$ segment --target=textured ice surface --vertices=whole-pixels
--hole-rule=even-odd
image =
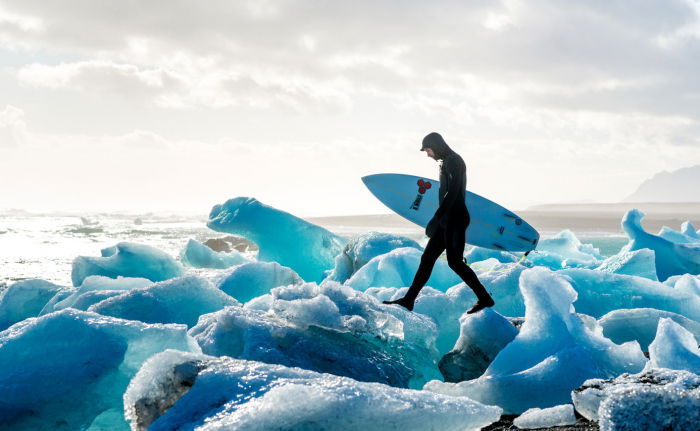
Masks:
[[[101,296],[105,298],[117,295],[129,290],[148,286],[154,283],[146,278],[133,278],[119,277],[115,279],[102,276],[89,276],[83,280],[81,286],[73,289],[70,295],[52,304],[51,311],[55,311],[70,307],[87,310],[87,308],[80,308],[90,303]],[[97,292],[102,292],[98,295],[95,295]]]
[[[415,241],[407,238],[385,233],[371,232],[353,238],[346,244],[342,251],[335,259],[335,267],[327,279],[331,281],[337,281],[342,283],[349,279],[355,272],[366,264],[372,259],[378,256],[389,252],[397,248],[412,247],[422,251],[422,247]]]
[[[514,425],[521,429],[530,429],[545,428],[559,426],[572,425],[576,423],[573,405],[568,404],[542,409],[534,408],[528,410],[514,420]]]
[[[468,263],[484,261],[488,259],[495,259],[502,263],[512,263],[517,261],[521,258],[515,255],[515,254],[503,251],[490,249],[474,246],[464,254]]]
[[[71,277],[74,286],[80,286],[85,278],[91,275],[100,275],[116,279],[118,276],[144,278],[154,281],[161,281],[180,276],[184,274],[184,269],[174,258],[160,250],[147,245],[124,242],[120,242],[115,246],[102,250],[102,257],[93,257],[81,256],[74,258]]]
[[[460,333],[459,338],[453,349],[440,360],[439,367],[445,381],[456,382],[474,379],[480,377],[499,352],[516,337],[518,331],[512,323],[496,312],[490,309],[486,309],[482,312],[474,314],[463,314],[460,318]]]
[[[632,275],[647,278],[651,280],[658,281],[655,264],[655,254],[653,250],[644,248],[639,250],[631,251],[622,251],[604,260],[596,270],[606,272],[619,274]]]
[[[325,282],[319,286],[314,283],[273,288],[266,308],[261,304],[255,308],[300,329],[308,331],[307,338],[317,333],[332,341],[326,354],[331,355],[344,343],[356,350],[353,356],[358,356],[364,349],[378,357],[383,355],[391,362],[385,365],[377,364],[380,370],[383,366],[395,367],[397,363],[402,363],[411,370],[408,374],[402,374],[401,378],[409,381],[409,387],[420,387],[426,380],[441,378],[437,366],[439,354],[435,347],[437,331],[436,326],[431,319],[417,313],[411,313],[400,307],[381,304],[371,296],[335,282]],[[307,361],[307,356],[319,354],[315,350],[321,341],[302,341],[311,347],[293,354],[300,355],[298,361]],[[357,345],[347,344],[352,340],[351,336],[355,337]],[[337,367],[333,363],[327,367]],[[363,372],[359,369],[352,372]],[[358,361],[357,357],[350,360]]]
[[[250,262],[236,267],[224,274],[216,278],[214,281],[217,287],[242,303],[248,302],[252,299],[269,293],[272,288],[294,284],[301,284],[303,281],[296,272],[289,268],[282,266],[275,262]]]
[[[194,275],[190,275],[152,284],[143,288],[133,289],[116,296],[104,300],[91,306],[89,310],[105,315],[150,323],[180,323],[191,327],[195,325],[200,315],[220,310],[227,306],[237,304],[236,300],[215,287],[207,279]]]
[[[695,430],[700,422],[700,376],[686,371],[662,369],[650,369],[638,374],[625,374],[610,380],[592,379],[587,381],[571,394],[577,411],[589,420],[600,421],[600,429],[604,431],[617,430],[627,431],[648,430],[676,430],[680,431]]]
[[[30,279],[16,282],[8,286],[0,294],[0,330],[3,330],[15,323],[30,317],[36,317],[53,296],[60,291],[66,289],[61,286],[39,279]]]
[[[535,265],[548,267],[552,269],[572,268],[581,267],[593,267],[597,266],[603,258],[598,249],[589,244],[584,244],[569,230],[564,230],[559,233],[553,238],[542,239],[537,246],[537,252],[528,256],[529,260]]]
[[[591,331],[574,311],[572,304],[576,299],[577,294],[565,278],[543,268],[534,268],[522,272],[520,284],[526,307],[525,321],[515,339],[501,351],[480,378],[466,382],[456,383],[429,382],[424,388],[441,393],[466,396],[489,405],[498,405],[509,413],[520,413],[532,407],[544,408],[571,402],[571,392],[587,379],[595,377],[613,377],[625,372],[638,372],[644,367],[646,360],[636,341],[617,346],[598,332]]]
[[[403,287],[411,285],[419,265],[422,251],[412,247],[396,248],[385,254],[377,256],[372,259],[355,273],[346,283],[356,289],[363,291],[371,287]],[[450,287],[463,281],[450,269],[445,259],[437,259],[431,275],[426,285],[444,292]]]
[[[659,231],[658,236],[674,243],[681,244],[687,244],[700,243],[700,238],[693,236],[687,235],[681,232],[676,231],[669,227],[663,226],[661,230]]]
[[[668,318],[660,318],[656,337],[649,347],[650,360],[646,368],[664,368],[678,370],[684,370],[700,374],[700,350],[698,347],[698,341],[693,334],[680,325]]]
[[[220,269],[227,268],[247,262],[248,260],[237,251],[233,250],[229,253],[221,253],[215,251],[203,244],[193,239],[189,239],[180,257],[180,261],[185,265],[197,268],[218,268]]]
[[[618,309],[651,308],[673,312],[700,322],[700,280],[692,275],[685,275],[670,279],[665,284],[644,278],[619,274],[613,274],[599,271],[582,269],[567,269],[557,273],[567,278],[578,293],[578,298],[575,304],[577,311],[598,318],[605,314]]]
[[[395,388],[377,383],[358,382],[349,378],[258,362],[166,351],[151,358],[133,379],[125,395],[125,414],[135,430],[144,430],[148,427],[150,431],[186,429],[203,430],[235,430],[260,431],[278,429],[378,430],[456,430],[479,429],[499,419],[501,411],[498,407],[485,406],[466,398],[450,397],[427,392]]]
[[[256,243],[259,248],[258,261],[275,261],[296,271],[304,280],[320,282],[324,277],[324,272],[333,268],[335,257],[342,252],[346,240],[321,227],[308,222],[285,212],[263,204],[254,198],[239,197],[229,200],[221,205],[216,205],[212,208],[207,226],[214,230],[242,236]]]
[[[691,221],[686,221],[681,224],[681,233],[689,237],[700,240],[700,230],[696,230]]]
[[[168,348],[199,352],[198,346],[186,333],[186,327],[181,325],[151,325],[107,317],[87,312],[67,309],[62,311],[20,322],[0,334],[0,428],[14,431],[43,429],[60,430],[86,429],[100,413],[113,409],[122,410],[122,396],[130,379],[149,356]],[[129,429],[120,414],[107,429]]]
[[[688,330],[700,340],[700,323],[675,313],[647,308],[640,309],[624,309],[612,311],[601,318],[599,322],[603,329],[603,334],[617,344],[634,340],[638,341],[643,351],[648,351],[649,344],[653,341],[656,335],[658,322],[662,318],[669,318],[682,326]]]
[[[260,311],[239,307],[228,307],[221,311],[203,316],[190,333],[199,343],[204,353],[216,356],[227,356],[297,367],[349,377],[362,381],[379,382],[399,387],[420,386],[430,378],[435,378],[437,373],[433,371],[426,376],[420,374],[422,370],[435,370],[434,361],[427,349],[405,343],[397,338],[383,338],[376,332],[365,333],[346,330],[329,329],[315,326],[302,328],[285,319]]]
[[[655,251],[657,278],[662,281],[674,275],[687,274],[700,274],[700,245],[681,244],[670,241],[659,236],[648,233],[641,227],[641,219],[645,216],[641,211],[634,209],[627,212],[622,221],[622,228],[631,240],[620,252],[632,251],[647,248]]]

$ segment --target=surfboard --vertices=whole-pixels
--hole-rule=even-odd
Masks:
[[[471,220],[466,233],[466,242],[472,245],[506,251],[528,252],[536,248],[539,240],[539,233],[529,224],[516,214],[488,199],[467,190],[465,196],[465,201]],[[425,227],[435,213],[439,205],[439,181],[427,178],[401,174],[384,173],[366,176],[361,178],[369,190],[385,205],[399,215],[420,226]]]

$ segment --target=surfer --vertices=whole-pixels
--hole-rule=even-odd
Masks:
[[[429,134],[423,139],[421,151],[425,151],[428,157],[441,162],[440,173],[439,206],[426,228],[426,234],[429,238],[413,281],[405,297],[392,301],[382,301],[386,304],[398,304],[412,312],[415,301],[420,291],[428,281],[435,263],[442,253],[446,251],[448,266],[476,293],[477,301],[466,313],[470,314],[494,305],[494,301],[471,268],[465,262],[463,256],[465,245],[466,230],[470,222],[470,218],[465,202],[466,178],[466,167],[462,158],[450,148],[440,134],[434,132]]]

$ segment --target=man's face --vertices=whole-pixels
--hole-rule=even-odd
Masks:
[[[425,148],[426,155],[431,158],[435,160],[437,160],[437,158],[432,148]]]

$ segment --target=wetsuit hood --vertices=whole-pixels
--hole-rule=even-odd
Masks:
[[[423,138],[421,152],[428,148],[432,149],[438,159],[444,159],[446,155],[452,151],[443,138],[440,134],[436,132],[432,132]]]

